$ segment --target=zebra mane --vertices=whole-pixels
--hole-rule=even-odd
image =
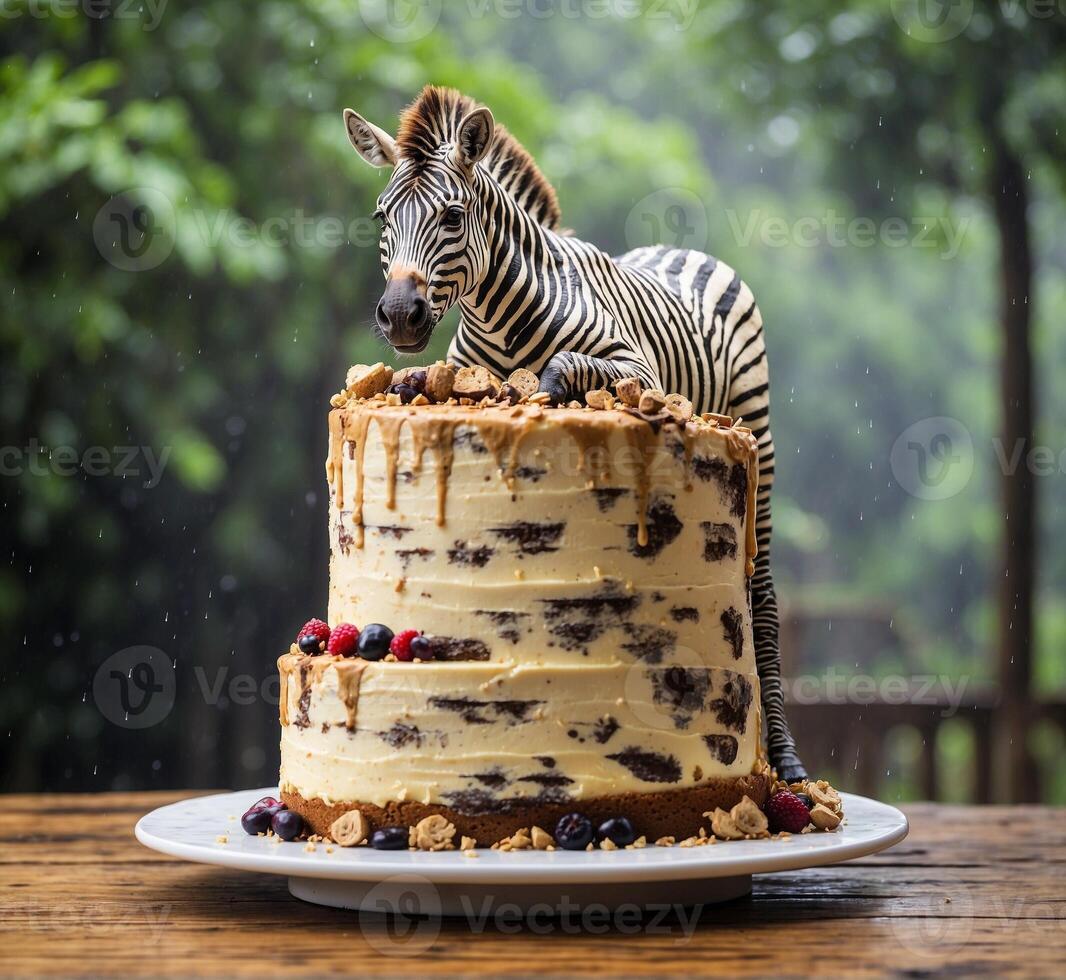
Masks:
[[[401,156],[410,160],[417,166],[439,157],[441,145],[455,142],[459,123],[471,111],[479,106],[476,101],[454,89],[427,85],[401,116],[396,141]],[[532,218],[549,229],[557,230],[560,218],[560,210],[555,190],[539,170],[528,151],[501,124],[496,123],[493,143],[480,163]]]

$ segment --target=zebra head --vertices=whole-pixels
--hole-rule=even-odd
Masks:
[[[404,117],[396,140],[349,108],[343,112],[348,139],[364,160],[376,167],[392,166],[393,172],[378,200],[374,216],[381,222],[380,253],[386,285],[375,312],[376,326],[385,340],[401,353],[418,353],[427,346],[434,328],[448,310],[481,280],[489,258],[484,187],[486,176],[477,165],[492,145],[496,127],[491,112],[485,107],[472,108],[460,116],[427,109],[410,116],[421,105],[417,102]]]

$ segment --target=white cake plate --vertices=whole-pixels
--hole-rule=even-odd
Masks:
[[[253,790],[194,798],[159,808],[140,819],[134,833],[145,846],[177,858],[241,870],[289,876],[289,891],[296,897],[319,905],[405,915],[478,917],[500,907],[564,911],[597,907],[601,909],[683,907],[725,901],[750,893],[752,874],[796,870],[841,862],[883,850],[902,840],[908,832],[907,818],[896,808],[861,796],[842,794],[846,820],[835,833],[817,832],[779,839],[726,842],[693,848],[664,847],[611,851],[498,852],[481,847],[474,859],[457,850],[438,852],[380,851],[367,847],[347,848],[319,843],[310,850],[304,842],[276,842],[271,838],[245,835],[239,817],[257,799],[278,794],[276,786]]]

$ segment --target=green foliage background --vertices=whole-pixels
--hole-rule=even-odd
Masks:
[[[349,364],[387,356],[367,328],[381,282],[375,242],[364,221],[385,178],[350,151],[339,118],[346,104],[386,128],[425,82],[454,85],[481,99],[529,147],[559,191],[566,225],[615,253],[642,243],[639,204],[651,193],[681,202],[708,250],[735,266],[756,291],[768,329],[778,456],[776,565],[780,592],[792,608],[821,611],[825,638],[802,655],[880,673],[926,670],[993,684],[999,536],[997,238],[979,186],[984,148],[971,123],[983,73],[1000,71],[1008,86],[1010,137],[1030,168],[1036,279],[1033,303],[1040,443],[1054,450],[1054,472],[1038,481],[1040,534],[1036,693],[1051,697],[1066,687],[1063,476],[1066,398],[1056,376],[1066,362],[1066,218],[1062,119],[1066,82],[1060,26],[980,4],[965,33],[941,44],[908,37],[889,3],[712,3],[629,6],[640,15],[603,17],[581,5],[428,4],[438,17],[427,34],[397,38],[377,3],[209,1],[87,16],[13,5],[0,30],[0,443],[20,449],[21,472],[0,479],[6,562],[0,565],[0,633],[5,639],[0,715],[9,732],[1,747],[5,790],[262,784],[274,778],[275,707],[211,694],[219,677],[267,680],[297,626],[325,608],[327,550],[324,502],[325,411]],[[164,723],[141,732],[108,723],[92,703],[92,675],[109,654],[136,643],[160,647],[177,663],[177,706]],[[973,435],[975,474],[952,501],[922,502],[894,483],[888,452],[910,423],[937,414],[958,418]],[[146,489],[143,477],[57,475],[34,447],[128,445],[169,453],[161,482]],[[157,203],[163,261],[138,272],[115,266],[107,218]],[[876,607],[892,625],[896,642],[843,649],[831,642],[833,617]],[[905,244],[826,244],[825,219],[903,219]],[[917,228],[943,221],[962,238],[956,255],[941,234],[916,242]],[[796,222],[813,218],[819,244],[797,241]],[[1055,767],[1050,794],[1064,793],[1062,767]],[[429,355],[446,349],[444,329]]]

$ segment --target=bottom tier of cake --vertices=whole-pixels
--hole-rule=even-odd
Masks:
[[[300,793],[283,787],[280,796],[290,810],[298,812],[313,833],[328,836],[332,823],[347,811],[358,810],[366,817],[371,829],[393,826],[413,826],[426,817],[439,813],[456,827],[456,840],[461,835],[475,838],[480,846],[487,846],[510,836],[522,828],[537,826],[550,830],[563,815],[577,810],[587,816],[595,825],[612,817],[625,816],[631,821],[636,832],[652,841],[668,835],[680,840],[698,833],[700,826],[710,829],[710,820],[705,814],[719,807],[727,811],[747,796],[762,808],[771,789],[769,775],[753,774],[748,776],[711,778],[704,785],[683,789],[609,795],[565,803],[543,803],[517,804],[502,812],[465,813],[453,807],[409,801],[393,801],[382,806],[354,801],[325,802],[320,799],[306,799]]]

